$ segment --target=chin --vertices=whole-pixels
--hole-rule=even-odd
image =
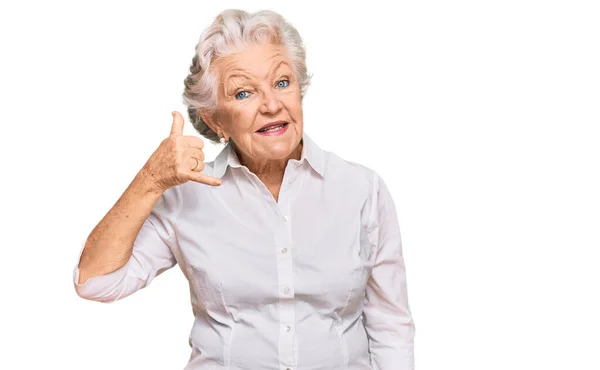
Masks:
[[[282,140],[278,142],[272,144],[267,150],[269,156],[273,159],[284,159],[294,152],[298,146],[299,140],[293,139],[291,138],[287,140]]]
[[[295,147],[291,147],[290,145],[285,145],[281,144],[273,147],[268,150],[266,154],[271,159],[284,159],[286,158],[294,151]]]

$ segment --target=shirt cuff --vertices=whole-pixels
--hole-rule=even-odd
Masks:
[[[129,262],[117,270],[110,273],[89,278],[81,284],[78,283],[80,271],[78,266],[87,241],[87,237],[83,242],[75,264],[75,267],[73,271],[73,279],[74,287],[77,293],[81,298],[109,303],[117,300],[119,296],[115,296],[116,290],[121,284],[120,283],[126,278]]]
[[[385,348],[370,348],[371,354],[371,362],[374,370],[415,370],[414,357],[414,345],[400,345],[400,344],[393,348],[383,347]]]

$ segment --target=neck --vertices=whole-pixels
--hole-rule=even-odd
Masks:
[[[264,182],[265,180],[272,182],[282,181],[287,163],[290,159],[300,160],[303,146],[302,139],[300,142],[290,155],[283,159],[258,161],[248,157],[241,153],[238,148],[234,145],[234,149],[239,159],[241,164],[245,166],[260,179]]]

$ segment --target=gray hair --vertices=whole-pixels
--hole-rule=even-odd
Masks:
[[[285,46],[300,87],[301,98],[303,98],[310,83],[311,75],[307,73],[305,48],[302,39],[296,29],[279,14],[273,11],[265,10],[252,13],[236,9],[227,9],[220,13],[209,27],[203,32],[195,49],[195,53],[187,76],[184,81],[183,102],[186,106],[190,121],[199,134],[214,143],[219,143],[218,134],[211,129],[203,120],[200,115],[201,110],[214,117],[216,113],[217,99],[218,79],[212,72],[210,67],[217,59],[239,51],[251,45],[268,43]]]

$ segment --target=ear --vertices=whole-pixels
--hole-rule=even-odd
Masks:
[[[211,112],[204,110],[200,110],[199,114],[203,121],[215,132],[219,132],[220,127],[216,124],[215,115]]]

